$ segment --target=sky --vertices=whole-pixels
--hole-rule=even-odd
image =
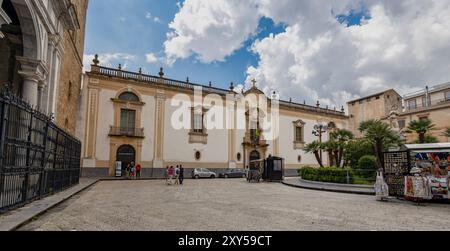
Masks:
[[[137,71],[141,66],[144,73],[156,75],[163,66],[167,78],[184,80],[207,85],[210,80],[215,87],[228,88],[231,82],[243,88],[249,88],[252,79],[256,79],[260,89],[267,93],[275,91],[285,100],[291,99],[295,102],[314,104],[319,100],[321,104],[339,107],[356,98],[393,88],[403,94],[450,81],[450,0],[325,0],[319,1],[299,0],[141,0],[90,0],[88,14],[84,64],[87,71],[95,53],[100,55],[101,66],[117,67],[120,63],[126,70]]]

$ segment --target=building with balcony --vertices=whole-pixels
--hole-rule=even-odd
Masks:
[[[427,87],[420,91],[408,94],[403,97],[404,101],[404,108],[403,112],[399,114],[398,118],[400,129],[404,129],[412,120],[430,119],[436,126],[436,130],[431,131],[429,135],[436,137],[441,142],[449,142],[450,139],[443,135],[444,131],[448,128],[450,128],[450,82],[432,87]],[[407,140],[410,142],[417,140],[417,135],[413,135],[409,134]]]
[[[227,89],[216,88],[211,84],[203,85],[166,78],[162,68],[157,76],[143,74],[141,71],[135,72],[126,71],[120,68],[113,69],[102,66],[96,57],[90,71],[85,74],[79,117],[80,121],[77,125],[77,135],[83,142],[82,156],[83,176],[114,176],[116,161],[121,162],[124,169],[132,160],[142,165],[144,176],[162,176],[166,166],[175,166],[181,164],[187,169],[200,168],[209,168],[215,171],[231,168],[246,168],[250,161],[262,159],[270,155],[284,157],[288,174],[296,175],[299,167],[307,165],[316,166],[317,162],[314,155],[305,153],[303,149],[306,144],[319,139],[312,134],[314,126],[319,123],[347,129],[348,118],[343,110],[330,109],[314,105],[299,104],[289,101],[278,100],[276,95],[267,96],[257,88],[256,82],[247,90],[236,93],[233,84]],[[280,132],[277,138],[267,133],[267,127]],[[328,132],[323,135],[323,141],[328,140]],[[223,116],[216,115],[218,110],[223,110]],[[257,106],[253,106],[246,101],[250,100]],[[195,95],[201,89],[200,95]],[[182,101],[188,101],[186,106]]]
[[[404,132],[411,121],[425,119],[431,120],[436,126],[436,130],[431,131],[429,135],[435,137],[441,142],[450,142],[450,139],[443,135],[445,130],[450,127],[450,83],[443,84],[431,87],[426,87],[422,90],[402,96],[394,90],[390,90],[349,102],[348,101],[349,113],[349,120],[350,130],[358,137],[362,136],[358,130],[358,128],[361,122],[373,119],[387,122],[396,130],[400,132]],[[419,139],[417,135],[404,133],[407,142],[413,142]]]

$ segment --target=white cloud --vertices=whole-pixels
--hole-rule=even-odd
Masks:
[[[153,22],[158,23],[162,23],[162,21],[159,17],[155,16],[152,15],[150,11],[149,13],[148,10],[145,15],[145,18],[151,20],[153,20]]]
[[[236,50],[242,47],[243,43],[256,29],[258,25],[259,16],[256,5],[254,0],[245,1],[237,0],[187,0],[180,6],[180,10],[176,15],[174,19],[169,25],[172,30],[167,36],[167,40],[164,45],[166,55],[169,63],[195,55],[201,62],[208,63],[215,61],[222,61]]]
[[[99,59],[101,67],[102,66],[113,68],[117,68],[120,63],[122,65],[122,69],[126,69],[128,64],[129,63],[136,60],[136,56],[134,55],[129,54],[125,53],[106,53],[102,54],[99,54]],[[93,60],[96,56],[93,54],[88,54],[83,56],[83,72],[90,71],[90,65],[93,64]]]
[[[271,18],[277,23],[284,23],[287,27],[285,31],[277,35],[268,37],[254,43],[251,50],[260,57],[258,64],[247,69],[248,79],[257,78],[260,88],[268,92],[276,89],[285,100],[290,97],[299,102],[305,100],[311,104],[319,100],[324,104],[341,106],[350,99],[387,89],[394,88],[403,93],[425,85],[439,84],[450,80],[449,66],[450,62],[450,1],[436,0],[405,0],[401,1],[383,0],[326,0],[320,1],[298,0],[263,0],[257,1],[219,0],[215,1],[203,0],[186,0],[170,26],[173,31],[169,34],[165,43],[165,52],[169,60],[173,61],[194,55],[202,62],[206,63],[223,60],[241,47],[244,41],[256,31],[259,18],[263,16]],[[349,13],[350,9],[360,10],[362,4],[367,9],[371,18],[364,21],[362,25],[349,27],[336,21],[335,15]]]
[[[158,62],[158,58],[152,53],[148,53],[147,55],[146,53],[146,62],[150,64],[154,64],[154,63]]]

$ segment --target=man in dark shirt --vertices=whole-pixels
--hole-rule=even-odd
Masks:
[[[179,180],[179,184],[182,185],[183,185],[184,179],[184,169],[182,165],[180,165],[179,170],[179,177],[178,175]]]

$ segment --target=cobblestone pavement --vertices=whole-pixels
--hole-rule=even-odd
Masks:
[[[378,202],[371,196],[334,193],[299,189],[275,183],[249,184],[239,178],[238,180],[187,180],[185,186],[166,186],[163,181],[110,181],[100,182],[90,189],[65,202],[24,227],[20,230],[62,230],[66,231],[95,230],[159,230],[184,231],[215,230],[234,231],[300,230],[450,230],[450,205],[440,204],[427,204],[419,206],[405,202]]]

